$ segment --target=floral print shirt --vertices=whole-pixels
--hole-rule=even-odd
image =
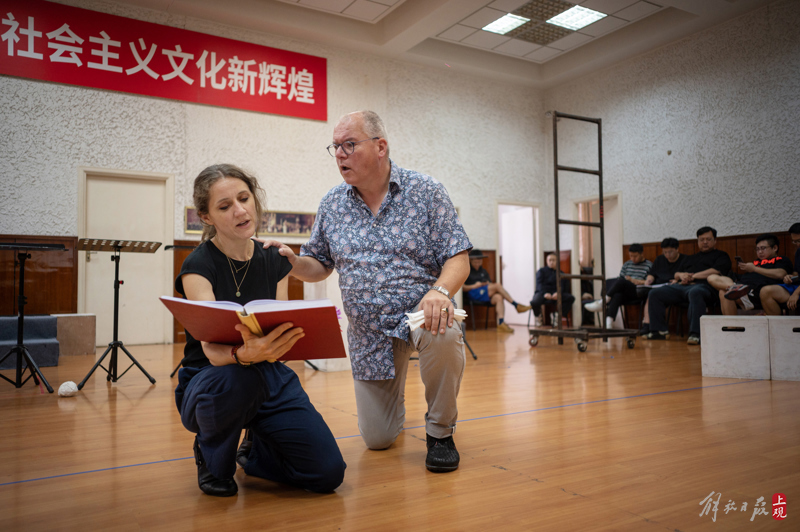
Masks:
[[[342,183],[330,190],[322,199],[309,241],[302,246],[300,255],[313,257],[329,269],[337,268],[345,312],[349,320],[348,335],[353,374],[355,380],[382,380],[395,378],[392,345],[392,337],[408,341],[409,331],[404,313],[412,311],[437,280],[446,261],[460,252],[472,248],[444,186],[430,176],[398,167],[391,161],[389,190],[375,216],[350,184]]]

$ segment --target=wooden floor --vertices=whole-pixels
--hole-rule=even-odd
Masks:
[[[318,495],[246,476],[238,470],[239,495],[225,500],[206,496],[198,490],[191,448],[193,436],[180,425],[169,374],[181,355],[182,345],[129,346],[130,351],[158,381],[152,386],[135,367],[113,385],[98,371],[75,398],[62,398],[42,392],[31,381],[19,390],[0,380],[0,530],[442,530],[800,530],[800,382],[750,381],[701,377],[699,348],[677,341],[659,342],[639,341],[632,351],[623,346],[624,339],[592,340],[586,353],[579,353],[572,342],[559,346],[555,338],[541,337],[538,347],[529,349],[526,329],[517,326],[514,336],[488,331],[468,332],[467,338],[480,359],[468,359],[459,401],[460,419],[456,439],[462,466],[451,474],[431,474],[425,470],[424,396],[415,361],[409,371],[406,430],[390,450],[368,451],[359,437],[350,372],[321,373],[290,362],[337,438],[348,466],[344,483],[334,494]],[[95,357],[63,357],[58,368],[43,369],[54,388],[66,380],[81,381]],[[772,494],[785,493],[789,518],[782,522],[771,518]],[[710,493],[721,494],[715,523],[701,503]],[[758,497],[764,497],[769,514],[752,517]],[[737,509],[724,512],[730,500]]]

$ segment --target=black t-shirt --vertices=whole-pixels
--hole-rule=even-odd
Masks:
[[[683,254],[680,254],[675,262],[671,262],[662,254],[656,258],[649,272],[654,278],[653,284],[663,284],[668,283],[673,280],[676,272],[680,271],[687,256]]]
[[[476,270],[470,267],[470,272],[467,279],[464,283],[464,285],[473,285],[480,282],[489,282],[490,278],[487,270],[482,267]]]
[[[774,284],[779,284],[783,283],[783,278],[779,279],[773,279],[756,272],[747,272],[738,277],[741,283],[753,286],[762,286]],[[792,267],[792,263],[790,259],[781,256],[777,256],[771,259],[756,260],[752,263],[756,266],[765,269],[783,269],[787,274],[791,273]]]
[[[211,241],[204,241],[184,261],[180,273],[175,282],[175,290],[185,297],[182,279],[183,274],[198,274],[209,280],[212,285],[216,301],[230,301],[243,304],[260,299],[275,299],[278,281],[284,278],[292,268],[288,260],[279,254],[275,246],[264,250],[260,243],[255,243],[253,257],[243,281],[244,269],[237,273],[236,277],[241,283],[239,288],[241,296],[237,298],[235,294],[237,290],[227,258]],[[187,330],[186,335],[187,340],[182,363],[184,367],[203,367],[210,364],[199,341],[193,338]],[[238,269],[245,266],[245,262],[232,260],[234,267]]]
[[[794,271],[800,273],[800,249],[799,247],[796,251],[794,259],[795,268]]]
[[[712,268],[717,270],[721,276],[726,276],[730,274],[732,264],[731,260],[727,253],[716,249],[712,249],[705,252],[699,252],[686,258],[683,265],[683,271],[689,273],[697,273]],[[708,284],[706,279],[700,279],[693,281],[696,283]]]

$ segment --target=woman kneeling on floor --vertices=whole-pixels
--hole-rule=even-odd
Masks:
[[[199,342],[186,332],[187,341],[176,393],[176,401],[183,425],[196,435],[194,446],[200,490],[212,496],[233,496],[239,490],[234,478],[237,461],[247,474],[316,492],[331,492],[342,483],[346,466],[334,437],[322,417],[314,408],[294,372],[278,361],[305,333],[286,322],[262,338],[256,337],[243,325],[235,326],[242,336],[242,344],[235,346]],[[189,300],[225,300],[243,304],[256,299],[287,299],[290,263],[273,248],[264,249],[250,238],[256,234],[262,215],[261,189],[254,178],[235,166],[222,164],[208,167],[195,179],[194,202],[204,226],[202,242],[187,258],[175,283],[176,290]],[[244,428],[249,434],[237,455],[238,440]]]

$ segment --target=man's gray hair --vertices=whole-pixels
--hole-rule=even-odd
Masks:
[[[368,110],[358,112],[362,118],[365,132],[371,137],[380,137],[388,140],[385,126],[382,120],[376,112]]]
[[[346,118],[353,118],[357,116],[361,117],[364,131],[369,137],[377,137],[385,139],[387,142],[387,158],[389,154],[388,139],[385,126],[379,115],[373,111],[367,110],[353,112],[343,116],[340,120],[340,122]]]

